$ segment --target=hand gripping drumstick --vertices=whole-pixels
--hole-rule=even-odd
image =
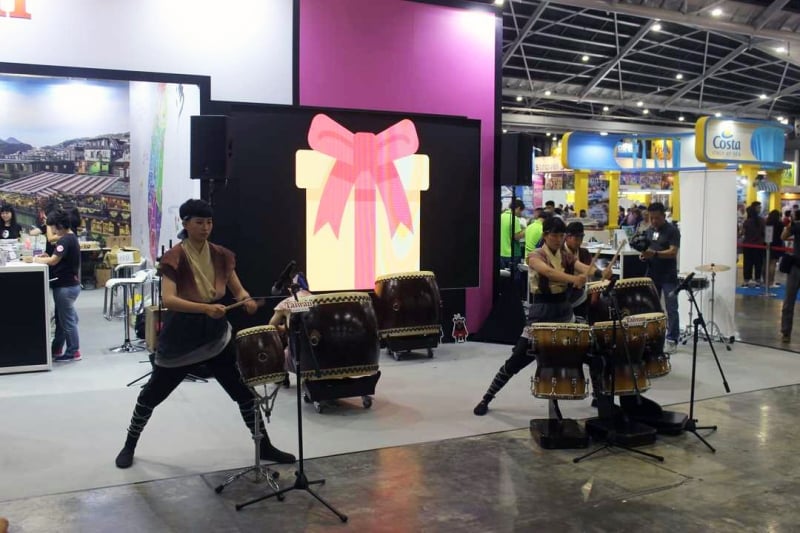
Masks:
[[[243,306],[247,302],[251,300],[260,300],[257,305],[263,305],[264,301],[270,297],[264,296],[259,296],[255,297],[249,297],[230,305],[223,307],[226,312],[233,309]]]

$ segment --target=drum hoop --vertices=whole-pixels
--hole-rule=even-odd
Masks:
[[[601,280],[603,281],[590,282],[586,284],[588,294],[593,294],[600,291],[604,290],[608,285],[609,281],[605,280]]]
[[[574,323],[540,322],[527,326],[531,331],[556,329],[557,330],[566,330],[589,331],[591,330],[591,326],[587,324]]]
[[[382,338],[406,336],[431,335],[441,335],[441,325],[427,325],[425,326],[419,326],[396,328],[383,329],[378,331],[379,336]]]
[[[379,282],[397,279],[397,280],[404,279],[435,278],[435,273],[431,271],[417,271],[413,272],[403,272],[378,276],[375,281],[376,283]]]
[[[666,314],[662,312],[651,312],[649,313],[642,313],[634,315],[630,315],[626,318],[633,320],[638,320],[647,321],[658,320],[656,321],[666,320]]]
[[[339,367],[320,370],[320,376],[316,376],[316,370],[301,371],[303,380],[312,381],[322,379],[329,379],[361,376],[375,374],[379,369],[379,364],[372,364],[368,365],[360,365],[345,367]]]
[[[616,284],[616,288],[625,287],[651,286],[654,284],[651,278],[643,277],[639,277],[635,278],[627,278],[618,280]]]
[[[368,293],[362,292],[342,292],[340,293],[335,293],[310,296],[301,300],[304,303],[313,306],[342,303],[371,303],[371,299]]]
[[[286,378],[287,372],[282,372],[272,373],[261,375],[256,377],[248,378],[242,378],[244,383],[249,386],[255,386],[263,384],[272,383],[278,383],[282,382]]]
[[[244,337],[265,332],[277,332],[277,328],[273,326],[269,325],[262,325],[243,329],[238,331],[236,335],[236,338]]]
[[[634,320],[632,324],[626,319],[630,318],[629,316],[625,316],[621,321],[617,321],[617,328],[629,330],[638,327],[644,329],[644,324]],[[612,330],[614,327],[614,321],[603,321],[599,322],[595,322],[592,327],[593,329],[604,330]],[[642,315],[632,315],[630,316],[637,317]]]

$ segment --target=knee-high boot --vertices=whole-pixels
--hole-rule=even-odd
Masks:
[[[482,399],[474,409],[474,414],[480,416],[484,415],[488,410],[488,405],[511,378],[529,363],[526,359],[530,359],[527,353],[531,342],[526,338],[520,337],[512,351],[512,355],[500,368],[490,384]]]
[[[125,443],[123,448],[119,453],[115,461],[117,467],[122,468],[127,468],[132,465],[135,448],[138,442],[141,433],[152,415],[153,408],[137,402],[133,412]]]

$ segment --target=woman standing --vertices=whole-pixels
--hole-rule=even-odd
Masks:
[[[47,228],[57,239],[54,245],[52,256],[46,253],[33,258],[33,262],[47,264],[50,268],[49,273],[55,306],[55,333],[52,343],[52,353],[56,362],[78,361],[82,358],[79,349],[78,316],[74,305],[80,293],[80,274],[81,262],[79,241],[71,229],[70,216],[63,210],[57,209],[47,214]],[[66,351],[63,350],[66,342]]]
[[[17,222],[14,208],[8,204],[3,204],[0,208],[0,218],[2,222],[0,224],[0,239],[18,239],[20,236],[22,228]]]
[[[779,286],[775,281],[775,273],[777,262],[784,253],[774,249],[783,246],[783,241],[781,238],[781,234],[784,227],[779,210],[773,210],[768,213],[765,223],[767,227],[772,227],[772,240],[768,243],[771,249],[770,254],[770,262],[767,266],[768,278],[774,288]]]
[[[762,275],[764,249],[763,251],[765,228],[765,222],[759,215],[755,206],[749,206],[745,212],[747,217],[742,225],[743,239],[742,238],[743,250],[743,272],[744,286],[750,287],[754,286],[759,286]]]

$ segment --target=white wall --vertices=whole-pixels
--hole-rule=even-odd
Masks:
[[[288,0],[26,0],[31,20],[0,17],[0,34],[3,38],[2,61],[6,62],[201,75],[211,76],[211,99],[218,100],[286,104],[292,104],[292,61],[293,1]]]
[[[714,320],[725,336],[734,335],[736,330],[735,317],[736,263],[736,189],[737,177],[735,171],[724,170],[720,171],[696,171],[680,173],[681,215],[681,239],[679,271],[687,274],[695,270],[696,266],[712,263],[730,266],[730,270],[716,275]],[[707,324],[712,320],[710,302],[711,288],[695,293]],[[689,303],[684,293],[679,296],[682,328],[688,324]],[[700,276],[702,272],[696,272],[696,276]]]

